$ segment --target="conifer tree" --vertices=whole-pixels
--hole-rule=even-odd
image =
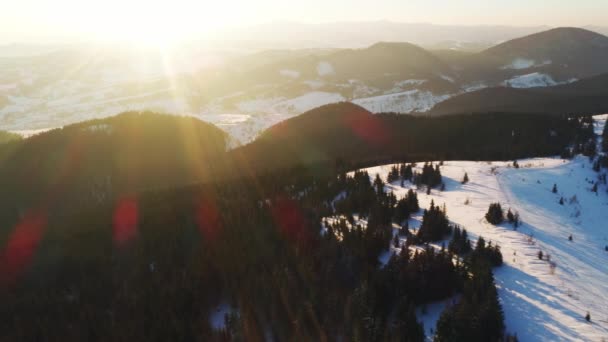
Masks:
[[[488,211],[485,216],[486,220],[490,223],[496,225],[502,223],[504,219],[504,215],[501,207],[499,203],[491,203],[489,207]]]

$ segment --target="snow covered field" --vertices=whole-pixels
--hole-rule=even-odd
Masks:
[[[423,191],[417,192],[421,207],[426,209],[432,200],[439,205],[446,205],[449,219],[467,229],[473,242],[479,235],[501,245],[505,265],[494,270],[505,315],[507,331],[518,335],[520,341],[601,341],[608,338],[608,252],[604,250],[608,243],[608,189],[601,183],[597,193],[590,191],[598,177],[587,157],[579,156],[571,160],[552,158],[541,158],[518,161],[521,168],[514,168],[511,162],[481,162],[459,161],[446,162],[440,169],[447,189],[442,192],[434,189],[429,196]],[[484,216],[491,202],[499,202],[505,210],[510,209],[519,212],[523,223],[515,230],[508,222],[495,227],[485,221]],[[446,303],[437,303],[426,308],[427,315],[420,315],[428,337]],[[385,181],[392,164],[367,169],[372,179],[378,173]],[[413,186],[407,182],[403,188],[396,182],[386,187],[400,198]],[[410,229],[420,227],[421,213],[409,219]],[[596,116],[596,132],[600,132],[606,120],[606,116]],[[540,250],[556,264],[553,272],[549,261],[537,258]],[[466,171],[471,181],[463,185],[461,181]],[[589,311],[592,323],[585,322],[584,316]],[[552,192],[553,184],[557,185],[557,193]],[[562,205],[558,204],[562,196],[566,202]],[[574,241],[568,241],[571,234]]]

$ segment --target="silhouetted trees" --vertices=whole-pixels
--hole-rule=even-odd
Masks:
[[[417,238],[422,242],[438,241],[444,238],[448,234],[450,233],[451,229],[447,216],[444,210],[438,206],[435,206],[434,201],[431,201],[430,207],[424,212],[421,226],[418,231]]]
[[[486,220],[490,223],[496,225],[501,224],[504,220],[504,214],[500,204],[498,203],[491,203],[489,207],[488,211],[485,215]]]

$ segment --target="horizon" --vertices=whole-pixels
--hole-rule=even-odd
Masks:
[[[471,27],[479,26],[524,28],[539,27],[604,27],[608,21],[608,4],[599,0],[583,0],[574,4],[562,0],[549,3],[544,0],[525,1],[520,0],[504,3],[480,3],[475,0],[461,1],[457,3],[441,0],[423,2],[418,0],[405,3],[389,0],[371,5],[365,4],[361,1],[323,3],[317,0],[302,4],[283,3],[275,0],[266,0],[253,3],[239,0],[226,4],[216,3],[212,5],[188,0],[180,0],[175,2],[157,1],[146,2],[139,0],[124,2],[114,0],[82,4],[73,0],[62,0],[49,3],[37,0],[27,0],[12,4],[0,14],[0,44],[47,44],[83,42],[124,42],[145,45],[169,45],[196,40],[219,40],[231,34],[241,35],[249,29],[277,25],[346,25],[383,22],[398,24]],[[537,13],[543,11],[543,19],[539,21]]]

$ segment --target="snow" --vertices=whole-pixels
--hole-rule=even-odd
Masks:
[[[209,322],[213,330],[221,330],[226,328],[225,323],[225,319],[226,315],[236,311],[230,304],[224,302],[217,306],[211,313],[209,317]]]
[[[300,72],[294,70],[284,69],[282,70],[280,70],[279,73],[283,76],[284,76],[295,79],[300,77]]]
[[[389,112],[407,113],[416,112],[423,112],[429,110],[438,103],[449,98],[451,96],[446,94],[442,95],[436,95],[429,91],[420,91],[416,89],[408,91],[392,94],[357,99],[352,102],[357,104],[374,113]]]
[[[414,85],[420,85],[428,81],[424,79],[407,79],[409,80],[404,80],[396,82],[395,83],[395,87],[401,88],[404,87]]]
[[[108,134],[110,134],[111,133],[113,129],[111,125],[107,124],[94,124],[96,125],[91,125],[85,128],[87,130],[91,132],[104,132]]]
[[[504,82],[505,85],[510,87],[517,88],[524,88],[541,87],[557,85],[558,83],[551,76],[541,73],[535,72],[533,73],[516,76]]]
[[[511,64],[501,67],[501,69],[512,69],[517,70],[526,69],[531,67],[535,65],[535,61],[530,59],[522,58],[517,58],[513,60]]]
[[[587,157],[578,156],[571,160],[555,158],[538,158],[518,161],[521,168],[514,169],[511,162],[483,162],[461,161],[446,162],[441,169],[447,191],[433,190],[430,196],[423,191],[417,192],[422,209],[428,207],[432,199],[438,205],[446,204],[449,220],[466,228],[472,241],[481,236],[500,245],[504,259],[504,266],[495,269],[495,276],[504,312],[507,332],[517,333],[520,341],[568,341],[575,340],[598,341],[608,336],[608,255],[604,248],[608,243],[608,231],[605,224],[608,220],[608,195],[606,185],[600,185],[597,195],[589,190],[598,176]],[[500,202],[504,210],[511,208],[520,214],[523,223],[516,230],[507,223],[495,227],[485,221],[484,216],[491,202]],[[403,188],[397,182],[386,186],[387,190],[394,192],[399,199],[414,185],[407,182]],[[385,180],[392,165],[385,165],[366,169],[373,179],[377,173]],[[422,317],[427,334],[436,322],[438,309],[431,315]],[[538,260],[538,250],[550,255],[556,266],[553,274],[548,260]],[[596,132],[601,132],[607,116],[596,116]],[[410,227],[416,229],[420,219],[417,215],[410,219]],[[577,200],[560,206],[559,200],[562,195],[566,200],[576,196]],[[467,171],[470,181],[464,185],[459,182]],[[583,318],[588,310],[593,322],[587,323]],[[393,251],[382,254],[380,262],[385,260]],[[557,184],[558,194],[552,193],[553,184]],[[573,234],[573,241],[568,241],[569,234]]]
[[[9,131],[9,132],[17,134],[24,138],[28,138],[35,135],[49,131],[55,128],[42,128],[44,129],[24,130],[15,130]]]
[[[308,81],[304,81],[303,83],[309,86],[312,90],[318,89],[324,86],[325,84],[326,83],[320,80],[306,80]]]
[[[456,81],[453,78],[442,74],[442,75],[439,76],[442,78],[442,79],[447,81],[451,83],[453,83]]]
[[[281,112],[302,113],[315,108],[328,104],[344,101],[345,99],[341,94],[316,91],[314,92],[310,92],[295,98],[287,100],[277,104],[273,107],[273,111],[277,112]]]
[[[262,113],[257,115],[239,114],[229,114],[201,115],[196,117],[202,120],[209,122],[217,126],[229,134],[229,148],[234,148],[252,141],[258,136],[258,134],[276,123],[283,121],[293,116],[293,114],[282,114]]]
[[[298,114],[326,104],[344,101],[345,99],[343,96],[337,93],[324,92],[320,91],[312,91],[294,98],[288,99],[282,97],[266,98],[258,98],[241,102],[237,104],[237,107],[241,112],[250,114],[259,113],[287,113]]]
[[[471,92],[483,89],[488,87],[487,85],[481,82],[477,83],[474,83],[463,86],[463,90],[466,92]]]
[[[540,63],[536,63],[536,61],[531,59],[521,58],[515,58],[512,62],[511,64],[502,67],[500,68],[504,70],[508,69],[515,70],[520,70],[527,69],[533,67],[548,65],[552,64],[552,60],[546,60]]]
[[[416,314],[419,321],[422,322],[425,331],[426,341],[433,341],[434,332],[435,332],[436,325],[442,313],[448,306],[453,305],[458,301],[458,295],[453,298],[449,298],[445,300],[425,305],[420,307],[416,310]]]
[[[317,68],[317,74],[320,76],[324,76],[333,75],[335,72],[334,68],[331,63],[324,61],[322,61],[318,63]]]

